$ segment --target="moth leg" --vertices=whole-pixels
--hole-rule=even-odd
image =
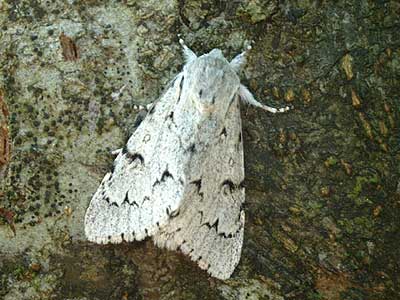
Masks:
[[[133,123],[133,130],[136,130],[142,122],[145,119],[148,112],[149,111],[145,109],[141,109],[136,115],[135,119]]]
[[[140,110],[144,110],[148,111],[150,109],[154,102],[152,102],[148,104],[144,106],[145,105],[134,105],[133,109],[134,107],[134,109],[139,111]]]
[[[154,102],[152,102],[146,105],[146,110],[149,111],[150,109],[154,104]]]
[[[122,94],[122,93],[126,87],[126,85],[123,85],[118,91],[111,93],[111,97],[114,101],[119,99],[119,98]]]
[[[122,150],[122,148],[121,148],[111,151],[111,154],[116,156],[120,154]]]
[[[179,42],[183,48],[183,54],[185,58],[185,62],[188,63],[192,61],[197,58],[196,54],[187,46],[181,38],[179,38]],[[180,35],[177,36],[180,37]]]
[[[272,113],[278,113],[284,112],[290,109],[288,106],[279,109],[264,105],[257,101],[249,90],[245,86],[241,84],[239,88],[239,95],[243,101],[249,104],[263,109],[268,111]]]
[[[249,45],[246,50],[236,56],[229,62],[230,66],[236,71],[234,72],[239,72],[242,66],[246,64],[246,57],[248,52],[252,49],[251,45]]]

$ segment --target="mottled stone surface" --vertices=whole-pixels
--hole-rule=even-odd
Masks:
[[[400,79],[399,1],[301,1],[293,2],[252,0],[238,1],[111,1],[7,0],[0,2],[0,93],[9,113],[8,117],[0,108],[0,124],[8,129],[11,152],[0,157],[9,157],[0,167],[0,299],[238,299],[400,299],[400,217],[400,135],[399,131]],[[294,109],[286,114],[275,115],[243,106],[247,198],[245,240],[241,261],[231,280],[223,282],[211,278],[183,255],[158,249],[149,241],[128,244],[99,246],[86,242],[83,235],[83,217],[90,198],[114,158],[108,152],[122,146],[132,130],[135,116],[132,106],[154,101],[183,64],[177,33],[181,33],[187,44],[200,54],[219,47],[229,59],[241,51],[249,41],[253,40],[253,49],[242,78],[261,102],[276,106],[293,105]],[[116,100],[110,96],[124,86],[123,94]]]

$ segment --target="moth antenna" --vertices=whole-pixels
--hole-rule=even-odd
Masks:
[[[287,106],[283,108],[276,108],[265,105],[264,105],[256,100],[252,94],[247,88],[247,87],[241,84],[239,88],[239,95],[241,99],[245,102],[249,104],[263,109],[272,113],[280,113],[288,111],[290,108]]]
[[[246,58],[249,52],[252,48],[251,43],[250,43],[243,52],[234,57],[230,62],[230,66],[234,69],[237,74],[246,63],[247,59]]]
[[[196,54],[184,43],[183,39],[180,38],[180,34],[178,34],[179,40],[179,42],[183,48],[183,54],[185,58],[185,62],[188,63],[192,61],[197,58]]]
[[[138,111],[140,110],[144,110],[149,111],[152,106],[153,106],[154,102],[151,102],[151,103],[144,105],[133,105],[133,109]]]

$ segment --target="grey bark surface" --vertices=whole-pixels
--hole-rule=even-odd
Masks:
[[[0,299],[367,299],[400,299],[399,275],[400,239],[400,136],[399,132],[400,76],[399,1],[129,1],[57,1],[0,1]],[[224,281],[213,279],[182,254],[157,248],[151,240],[115,245],[99,245],[86,242],[83,233],[84,213],[92,196],[114,159],[110,151],[122,147],[133,130],[135,117],[133,105],[149,103],[158,98],[167,84],[182,67],[183,59],[177,36],[178,32],[198,55],[219,47],[229,60],[244,49],[250,40],[254,45],[241,79],[261,102],[276,107],[293,105],[294,109],[284,114],[274,115],[252,107],[242,106],[246,193],[244,245],[241,260],[231,279]],[[118,100],[111,96],[126,85]]]

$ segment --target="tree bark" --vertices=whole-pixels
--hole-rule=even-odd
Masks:
[[[233,1],[107,1],[68,1],[5,0],[0,5],[0,299],[345,299],[400,299],[399,277],[400,209],[399,161],[400,157],[399,113],[400,61],[400,5],[398,1],[269,1],[255,0]],[[242,104],[246,181],[246,214],[245,239],[240,263],[230,280],[222,281],[211,278],[186,257],[178,253],[156,248],[150,241],[101,246],[87,242],[83,234],[83,218],[90,199],[114,159],[109,151],[121,148],[133,130],[135,114],[133,106],[155,101],[166,85],[181,68],[183,60],[177,33],[199,55],[219,47],[229,60],[253,41],[249,59],[241,78],[260,102],[277,107],[294,106],[288,113],[275,115]],[[116,100],[111,95],[123,88],[122,92]]]

